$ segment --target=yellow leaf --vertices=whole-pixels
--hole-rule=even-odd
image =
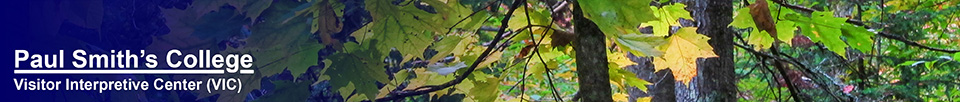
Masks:
[[[498,51],[494,51],[496,52],[493,52],[484,59],[485,60],[481,62],[478,67],[486,67],[492,63],[497,61],[500,60],[501,57],[503,53]]]
[[[652,97],[641,97],[637,99],[636,102],[652,102]]]
[[[636,64],[636,63],[632,61],[628,58],[626,56],[624,53],[616,52],[609,52],[611,53],[607,54],[608,61],[612,63],[610,64],[616,64],[618,68],[622,68],[627,66]]]
[[[615,93],[613,96],[613,100],[616,102],[629,102],[629,97],[628,97],[629,95],[621,93]]]
[[[684,83],[685,84],[689,82],[693,77],[697,75],[697,69],[696,62],[698,58],[714,57],[718,56],[713,52],[713,48],[706,42],[711,38],[696,33],[696,27],[685,27],[680,29],[677,33],[668,38],[668,44],[659,47],[665,54],[660,57],[654,58],[655,69],[658,70],[670,68],[672,71],[676,80]]]
[[[386,85],[386,86],[380,89],[378,94],[377,94],[376,98],[381,98],[385,97],[388,93],[390,93],[391,90],[394,90],[390,88],[396,87],[397,86],[390,85]]]
[[[556,77],[558,77],[570,80],[570,79],[574,77],[573,73],[569,72],[565,72],[563,73],[557,74]]]

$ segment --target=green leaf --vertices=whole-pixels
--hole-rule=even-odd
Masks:
[[[649,7],[655,12],[654,14],[659,20],[647,22],[640,25],[642,27],[649,26],[653,26],[654,36],[667,36],[670,30],[671,26],[681,26],[679,20],[681,18],[685,18],[689,20],[693,20],[689,12],[684,9],[686,5],[679,3],[668,5],[658,8],[654,6]]]
[[[662,13],[657,17],[668,18],[665,20],[669,20],[674,22],[676,23],[671,23],[671,25],[676,26],[680,26],[679,23],[678,19],[683,18],[685,18],[689,20],[693,20],[693,19],[690,14],[691,13],[684,9],[687,6],[681,3],[674,3],[674,4],[663,6],[663,7],[659,9]]]
[[[225,10],[220,10],[203,15],[175,14],[178,16],[172,16],[171,21],[166,23],[171,24],[171,33],[188,33],[192,36],[205,40],[221,41],[227,39],[233,36],[237,36],[241,34],[241,29],[245,24],[249,24],[248,20],[242,17],[238,17],[238,11],[231,9],[223,9]],[[175,12],[179,10],[173,9],[175,10],[167,10]],[[182,18],[176,18],[179,16],[187,16]],[[186,13],[184,12],[176,12],[179,13]],[[167,13],[172,15],[174,13]]]
[[[630,52],[639,56],[662,56],[663,52],[654,48],[657,46],[661,46],[667,42],[661,37],[645,34],[627,34],[625,35],[621,35],[616,37],[616,44],[622,48],[626,48],[626,50]]]
[[[585,0],[579,2],[585,17],[595,22],[604,34],[609,35],[614,35],[629,34],[639,32],[637,26],[645,22],[656,20],[657,18],[649,15],[654,15],[653,11],[650,7],[651,0]]]
[[[832,51],[841,56],[845,58],[846,50],[848,46],[844,41],[839,38],[842,36],[841,30],[841,25],[846,22],[846,18],[840,18],[832,16],[833,12],[814,12],[811,17],[803,17],[799,15],[795,14],[788,14],[786,19],[797,23],[804,35],[809,37],[812,42],[820,42],[824,44],[828,50]]]
[[[772,47],[774,40],[766,31],[756,32],[759,30],[752,30],[751,34],[748,36],[747,41],[748,44],[754,45],[754,50],[766,49]]]
[[[652,21],[645,23],[644,23],[639,26],[644,27],[650,26],[652,27],[653,35],[656,36],[665,36],[669,35],[669,33],[671,26],[670,24],[661,20],[657,20],[659,21]]]
[[[473,37],[448,36],[433,44],[432,48],[435,50],[439,52],[433,56],[429,60],[430,63],[436,62],[452,54],[454,56],[460,56],[464,54],[465,53],[468,46],[477,41],[477,39]]]
[[[518,8],[513,14],[513,19],[512,17],[508,23],[508,27],[511,30],[517,30],[523,27],[528,26],[528,20],[529,24],[536,25],[541,25],[545,26],[551,23],[550,15],[549,12],[544,12],[550,10],[538,9]],[[533,29],[541,29],[543,28],[536,27]],[[529,14],[529,20],[528,18],[527,14]],[[525,35],[527,34],[523,34],[521,35]]]
[[[933,62],[924,63],[925,68],[929,69],[928,70],[934,67],[934,66],[937,61],[931,61]]]
[[[307,17],[298,16],[300,17],[289,18],[284,15],[297,11],[293,8],[300,5],[301,3],[290,1],[275,3],[263,12],[263,18],[265,22],[250,26],[252,33],[247,39],[247,43],[246,48],[238,49],[241,52],[249,52],[258,60],[253,63],[259,66],[258,71],[264,76],[271,76],[275,74],[283,72],[285,70],[290,70],[292,75],[296,78],[306,71],[310,66],[317,65],[318,61],[318,57],[317,52],[325,46],[318,43],[317,39],[314,39],[313,35],[310,31],[310,27],[307,21]],[[282,22],[290,19],[286,24]]]
[[[212,77],[234,77],[242,79],[244,88],[238,92],[222,92],[204,93],[197,94],[198,98],[203,98],[219,94],[218,101],[243,101],[251,91],[260,88],[260,82],[263,76],[271,76],[286,69],[291,71],[295,77],[300,75],[310,66],[318,64],[316,52],[323,48],[317,41],[310,36],[305,18],[301,18],[295,23],[282,24],[277,22],[290,18],[279,16],[294,11],[291,8],[301,4],[294,1],[281,1],[257,4],[253,6],[255,2],[241,1],[195,1],[186,10],[174,9],[163,9],[164,16],[168,19],[166,23],[171,29],[170,34],[157,37],[154,42],[146,48],[156,49],[177,49],[184,50],[213,49],[219,53],[249,53],[256,58],[255,64],[256,75],[214,75],[192,76],[174,76],[176,77],[205,79]],[[216,49],[217,42],[243,36],[240,29],[246,24],[252,33],[244,39],[236,39],[247,43],[244,47],[221,49]],[[257,16],[251,18],[263,18],[265,22],[255,23],[249,23],[250,16]],[[225,5],[230,5],[238,9],[220,9]],[[253,15],[258,12],[263,13]]]
[[[351,36],[355,37],[363,45],[366,40],[379,39],[383,44],[378,44],[379,53],[384,55],[389,54],[390,49],[395,49],[405,56],[411,57],[404,57],[404,61],[415,58],[422,58],[425,50],[433,41],[434,33],[442,33],[447,31],[446,27],[450,26],[446,23],[437,21],[450,21],[455,22],[464,17],[445,17],[440,14],[431,13],[418,8],[414,5],[395,5],[391,2],[395,0],[369,0],[365,2],[365,7],[370,13],[372,20],[369,24],[352,33]],[[449,5],[432,3],[439,3],[435,0],[425,0],[422,2],[431,3],[432,7],[441,8],[445,8]]]
[[[650,84],[650,82],[645,81],[638,78],[636,76],[633,72],[627,71],[621,68],[609,68],[608,70],[609,72],[610,80],[616,82],[620,82],[625,83],[630,86],[636,87],[642,90],[643,91],[647,91],[647,89],[646,85]],[[615,66],[608,66],[611,67],[617,67]]]
[[[474,97],[474,99],[480,102],[492,102],[497,99],[500,93],[500,90],[496,88],[498,88],[500,81],[499,79],[490,75],[489,75],[482,81],[474,81],[474,85],[476,86],[469,90],[469,95],[475,96]]]
[[[873,44],[874,42],[872,38],[875,34],[874,33],[867,30],[866,28],[862,27],[855,26],[851,24],[843,24],[843,27],[841,28],[843,35],[844,39],[845,37],[847,42],[852,48],[859,50],[863,52],[872,52],[874,47]]]
[[[734,19],[730,24],[729,26],[732,26],[738,28],[756,28],[756,26],[750,13],[750,8],[741,8],[737,10],[737,12],[733,15]]]
[[[359,48],[357,49],[347,49],[352,51],[344,53],[338,53],[328,56],[330,61],[332,62],[330,66],[323,74],[323,76],[329,76],[331,85],[333,88],[338,89],[346,86],[350,83],[354,83],[357,93],[362,94],[371,99],[375,98],[379,91],[376,82],[385,83],[389,81],[384,68],[386,65],[383,61],[385,57],[381,54],[376,46],[379,44],[376,40],[370,40],[364,45],[358,45],[351,43],[345,44],[346,48]],[[344,94],[344,91],[340,92]],[[349,94],[349,91],[345,92]]]
[[[795,31],[797,30],[797,27],[794,22],[790,21],[780,21],[776,24],[777,28],[777,38],[781,40],[783,42],[788,44],[792,44],[792,39],[793,39],[795,35]]]
[[[953,59],[956,60],[960,60],[960,52],[955,53],[953,55]]]

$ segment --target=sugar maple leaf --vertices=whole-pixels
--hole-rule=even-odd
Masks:
[[[654,59],[655,68],[658,70],[670,68],[672,71],[676,80],[687,84],[693,77],[697,75],[697,69],[696,64],[697,58],[713,57],[717,57],[712,48],[707,42],[710,38],[696,33],[696,27],[686,27],[678,30],[676,34],[668,38],[667,44],[657,47],[661,50],[665,52],[663,56]]]

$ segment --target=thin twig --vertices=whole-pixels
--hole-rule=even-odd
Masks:
[[[492,7],[495,2],[501,2],[501,0],[497,0],[493,1],[490,1],[486,3],[486,6],[483,6],[483,8],[475,10],[472,13],[465,17],[461,19],[457,22],[451,26],[449,28],[448,26],[448,31],[445,33],[443,34],[447,34],[451,32],[454,27],[455,29],[457,25],[458,25],[467,19],[477,14],[477,13],[485,8],[489,8]]]

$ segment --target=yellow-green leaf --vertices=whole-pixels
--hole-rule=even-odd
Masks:
[[[697,71],[696,62],[697,58],[714,57],[718,56],[713,51],[713,49],[707,42],[710,38],[695,32],[697,28],[695,27],[687,27],[679,29],[676,34],[668,38],[668,43],[657,48],[666,52],[662,57],[654,58],[655,69],[658,70],[670,68],[673,72],[675,79],[686,84],[695,76],[697,75]]]
[[[651,0],[584,0],[579,2],[585,17],[595,22],[604,34],[609,35],[631,34],[633,32],[638,32],[637,26],[645,22],[656,20],[657,18],[653,16],[653,11],[650,7]]]
[[[758,50],[765,49],[772,47],[774,40],[767,32],[768,31],[764,31],[756,32],[759,30],[753,30],[749,36],[748,35],[747,42],[749,44],[754,45],[754,50]]]

